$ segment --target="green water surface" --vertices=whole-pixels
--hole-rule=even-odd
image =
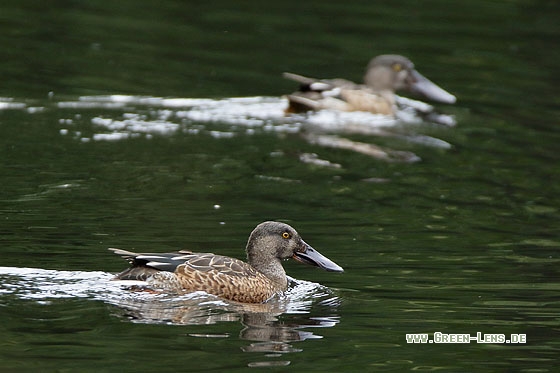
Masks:
[[[265,322],[250,320],[252,312],[240,312],[231,320],[195,325],[137,322],[118,306],[86,297],[23,299],[5,286],[0,294],[0,370],[5,372],[242,371],[250,369],[288,371],[369,371],[554,372],[560,355],[560,196],[560,103],[558,65],[560,61],[560,7],[552,1],[378,1],[336,2],[44,1],[20,1],[0,4],[0,98],[0,266],[73,271],[120,272],[127,264],[107,250],[108,246],[159,252],[185,248],[244,258],[243,249],[250,231],[262,220],[280,219],[292,224],[307,242],[346,269],[343,274],[327,273],[287,261],[285,268],[292,277],[327,285],[336,301],[329,303],[310,300],[302,313],[279,312]],[[107,131],[96,124],[104,119],[151,118],[156,122],[166,108],[135,102],[127,106],[78,105],[80,98],[113,95],[179,98],[281,97],[295,87],[280,76],[284,70],[319,77],[342,77],[359,81],[369,58],[386,52],[407,55],[421,72],[458,97],[457,104],[440,109],[456,117],[456,127],[421,124],[397,124],[399,134],[430,136],[452,144],[448,150],[391,137],[352,135],[353,140],[417,154],[420,163],[385,162],[354,151],[312,145],[297,133],[254,130],[227,122],[184,122],[177,116],[181,109],[170,109],[180,130],[144,133],[114,141],[96,141],[93,136]],[[408,344],[406,333],[526,334],[527,343]],[[311,331],[315,338],[274,337],[271,345],[249,333],[252,323],[279,331]],[[324,167],[300,161],[300,154],[313,154],[341,167]],[[328,327],[310,327],[319,320],[332,320]]]

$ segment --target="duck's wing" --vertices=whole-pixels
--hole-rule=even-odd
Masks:
[[[365,95],[372,96],[372,92],[366,87],[345,79],[316,79],[292,73],[283,73],[284,78],[295,81],[300,84],[299,89],[295,92],[286,96],[289,104],[286,113],[300,113],[310,111],[316,111],[324,109],[339,111],[349,111],[362,110],[361,107],[354,108],[352,97]]]
[[[131,264],[131,267],[116,275],[115,279],[124,280],[137,280],[144,281],[149,277],[160,271],[176,273],[177,267],[182,266],[182,272],[201,272],[205,273],[212,272],[224,274],[228,276],[234,276],[243,277],[256,275],[257,271],[253,267],[242,261],[234,258],[208,253],[194,253],[186,250],[168,253],[137,253],[120,249],[111,248],[110,250],[124,258]]]
[[[284,72],[283,75],[284,78],[294,81],[300,84],[299,91],[302,92],[322,92],[331,91],[338,88],[352,89],[356,89],[361,86],[349,80],[339,78],[333,79],[319,79],[308,77],[301,75],[288,72]]]
[[[137,253],[125,250],[113,248],[110,248],[111,251],[127,260],[131,265],[131,267],[116,275],[115,279],[124,280],[135,280],[144,281],[153,274],[160,271],[175,272],[177,266],[185,263],[193,254],[188,251],[183,251],[168,253]]]

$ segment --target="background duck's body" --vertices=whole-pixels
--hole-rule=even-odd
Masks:
[[[412,62],[405,57],[397,55],[381,55],[372,59],[368,65],[364,79],[364,84],[359,84],[343,79],[324,80],[305,77],[301,75],[290,73],[284,73],[283,76],[300,84],[299,90],[287,96],[289,103],[286,113],[294,113],[323,110],[354,111],[364,111],[377,114],[394,115],[396,108],[396,97],[395,92],[401,90],[412,92],[434,101],[445,103],[454,103],[456,98],[423,76],[415,70]]]

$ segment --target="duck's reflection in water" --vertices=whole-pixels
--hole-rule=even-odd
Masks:
[[[338,317],[334,316],[324,317],[301,317],[304,315],[288,315],[297,317],[290,317],[285,320],[280,320],[277,316],[264,313],[250,313],[243,315],[242,323],[245,327],[240,334],[240,338],[256,342],[253,342],[241,349],[246,352],[256,352],[265,353],[265,356],[272,358],[281,356],[283,354],[303,351],[304,350],[291,344],[309,339],[318,339],[323,337],[310,331],[301,329],[316,327],[330,327],[334,326],[339,322]],[[276,359],[249,363],[249,367],[287,365],[291,362],[287,360],[277,360]]]
[[[173,299],[170,295],[132,294],[109,301],[114,305],[119,307],[119,312],[134,322],[181,325],[207,325],[225,322],[239,322],[243,327],[239,333],[239,338],[252,342],[242,347],[242,351],[262,353],[269,358],[276,358],[284,354],[303,351],[301,346],[294,347],[293,343],[323,337],[308,329],[333,327],[339,323],[337,312],[340,301],[328,288],[310,282],[296,281],[296,285],[283,296],[262,304],[247,304],[224,301],[216,297],[199,292]],[[190,337],[211,338],[231,338],[231,332],[217,333],[207,333],[201,329],[188,333]],[[250,366],[276,366],[288,365],[290,361],[273,359],[249,363]]]

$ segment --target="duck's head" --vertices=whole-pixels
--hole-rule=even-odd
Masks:
[[[289,225],[281,222],[268,221],[260,224],[252,231],[247,244],[247,248],[248,262],[258,270],[265,271],[271,262],[292,258],[300,262],[319,267],[328,271],[343,272],[343,268],[324,256],[314,249],[302,239],[296,230]]]
[[[408,58],[398,55],[381,55],[372,59],[368,65],[364,79],[365,85],[379,91],[390,91],[394,92],[399,90],[408,91],[423,96],[428,99],[439,102],[451,104],[456,102],[456,97],[435,84],[415,70],[414,65]]]

